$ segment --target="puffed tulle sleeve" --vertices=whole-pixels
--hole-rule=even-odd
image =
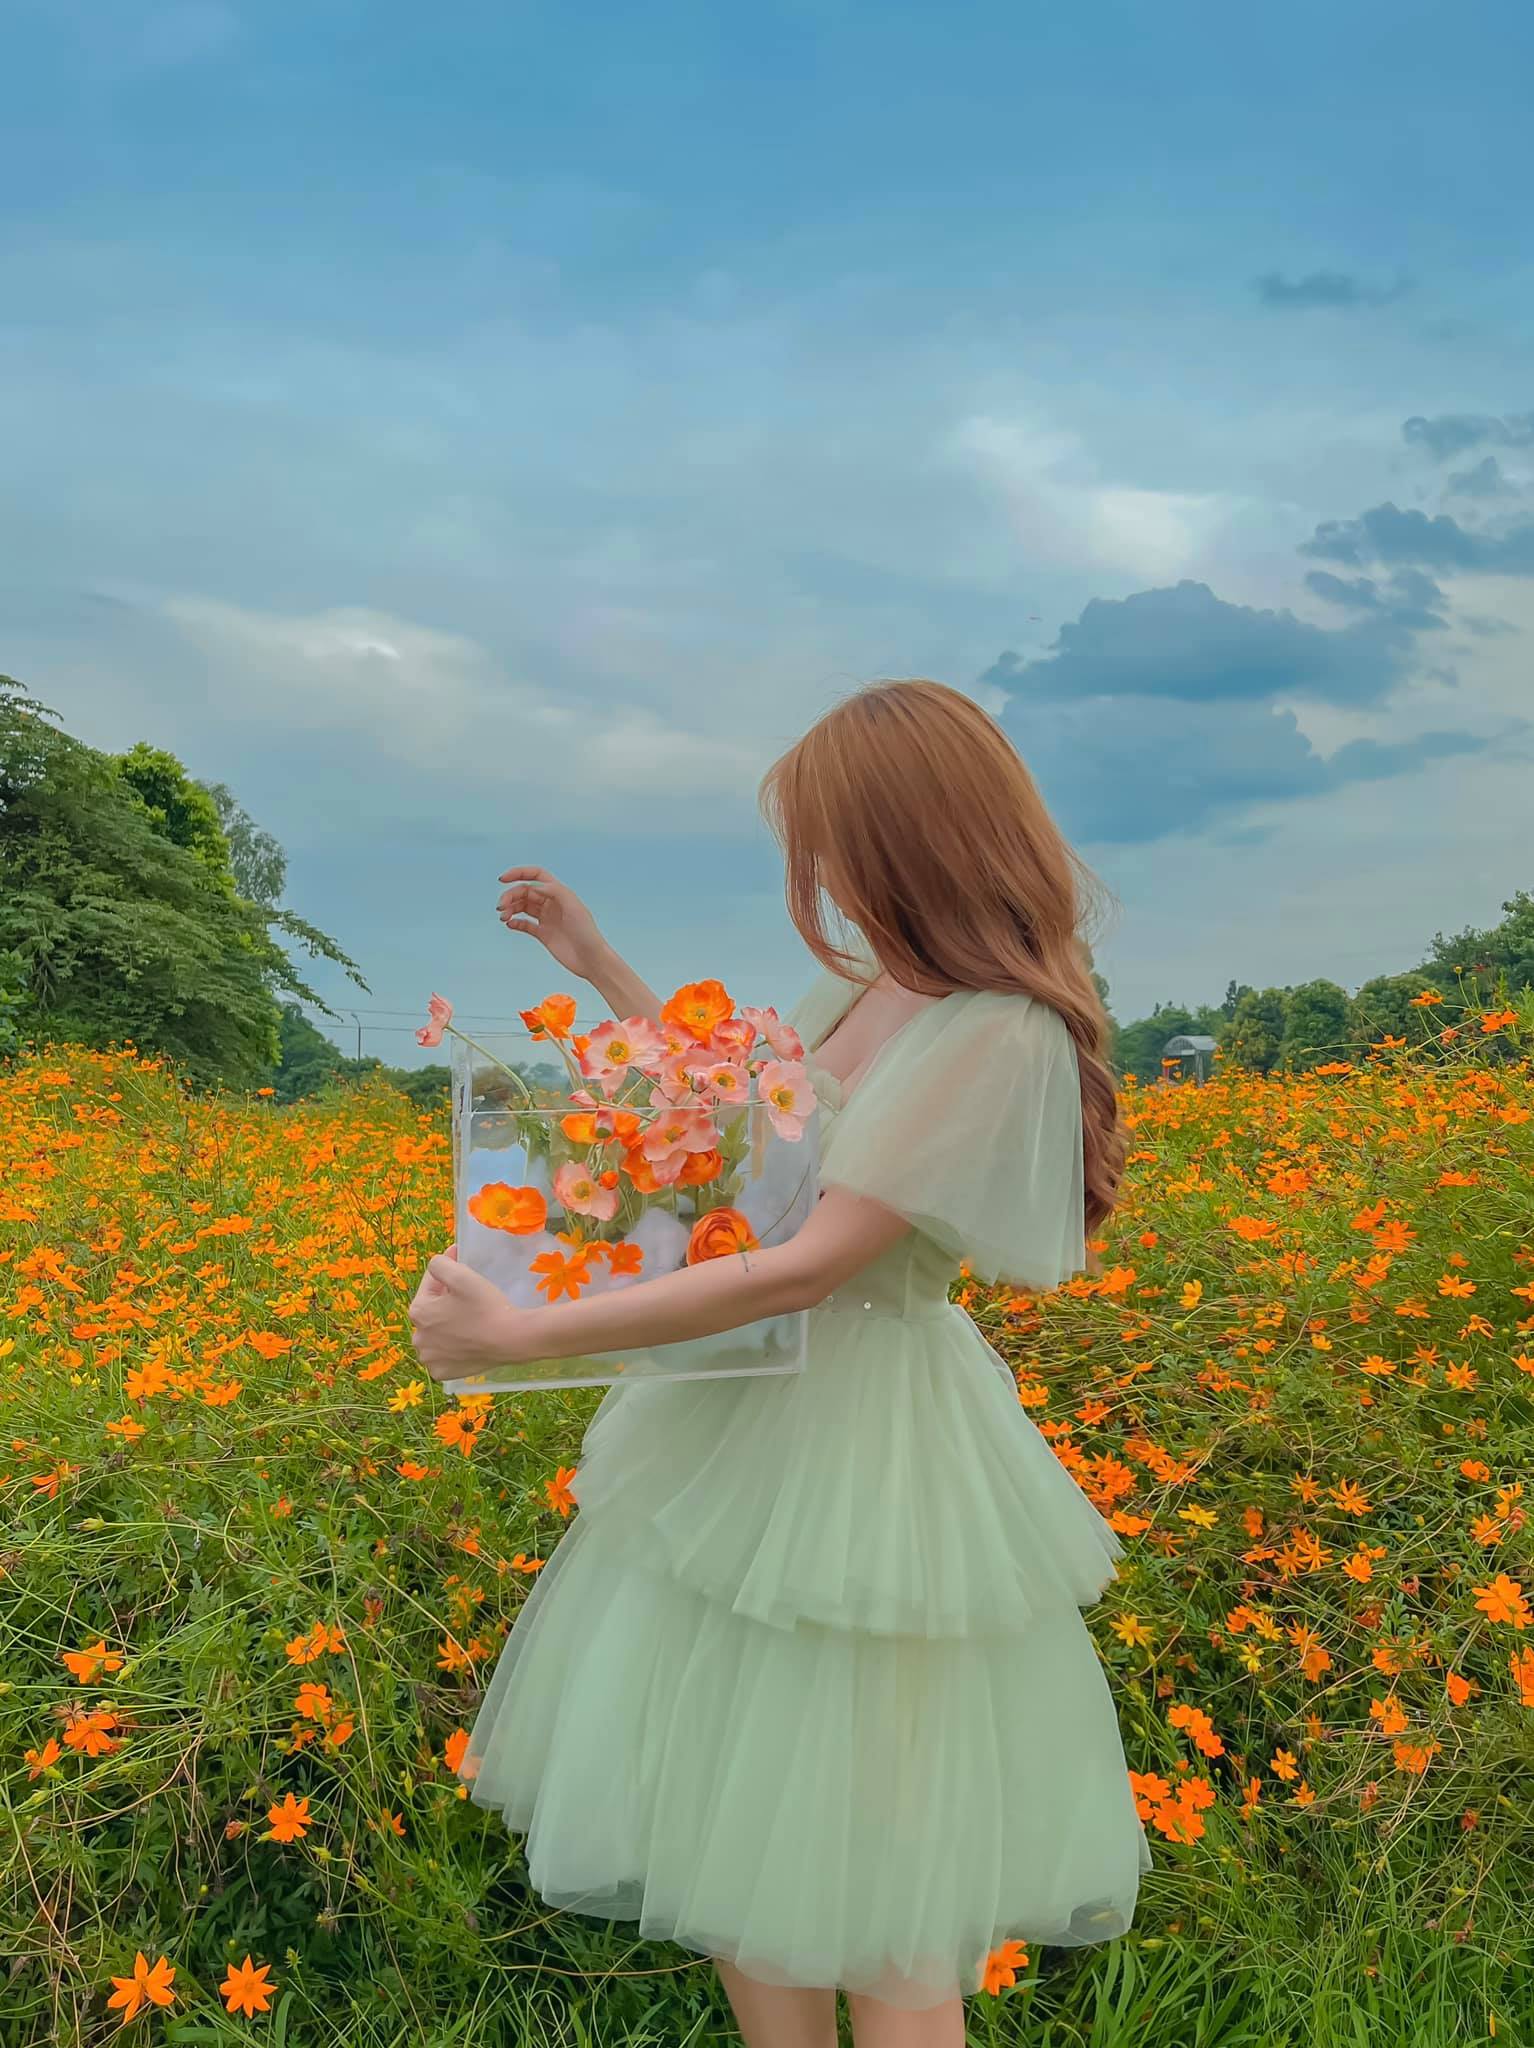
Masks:
[[[1052,1007],[1022,995],[959,991],[920,1011],[887,1042],[855,1085],[824,1141],[820,1179],[893,1208],[987,1283],[1002,1281],[1041,1290],[1058,1286],[1085,1265],[1083,1145],[1080,1085],[1075,1046],[1065,1022]]]

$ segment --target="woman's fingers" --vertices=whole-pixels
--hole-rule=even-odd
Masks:
[[[553,882],[554,878],[542,866],[529,865],[509,868],[497,878],[504,882],[533,881]]]
[[[559,901],[557,886],[542,885],[529,883],[518,883],[503,891],[497,903],[502,912],[540,914],[546,907]]]

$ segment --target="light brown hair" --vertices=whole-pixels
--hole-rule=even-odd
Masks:
[[[834,943],[826,927],[824,892],[830,882],[843,915],[863,933],[881,968],[904,989],[937,996],[959,989],[1022,993],[1056,1009],[1075,1042],[1081,1084],[1086,1228],[1097,1229],[1114,1206],[1127,1146],[1108,1057],[1109,1021],[1092,973],[1083,920],[1107,894],[1055,825],[1021,756],[995,720],[976,701],[934,680],[882,680],[854,692],[821,717],[765,774],[762,807],[784,851],[788,914],[820,964],[859,980],[871,979],[855,951]]]

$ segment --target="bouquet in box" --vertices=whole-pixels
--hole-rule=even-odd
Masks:
[[[454,1201],[458,1257],[523,1307],[581,1299],[709,1259],[750,1252],[791,1238],[817,1200],[816,1103],[797,1034],[771,1009],[738,1011],[720,982],[702,981],[677,990],[655,1019],[610,1020],[577,1035],[574,998],[555,994],[521,1016],[531,1036],[557,1049],[570,1081],[560,1092],[532,1091],[511,1062],[512,1038],[473,1039],[452,1024],[452,1005],[434,994],[418,1042],[432,1046],[451,1034]],[[681,1343],[512,1366],[443,1383],[450,1393],[469,1394],[555,1385],[600,1385],[628,1376],[713,1377],[793,1371],[803,1367],[806,1316],[797,1311]]]

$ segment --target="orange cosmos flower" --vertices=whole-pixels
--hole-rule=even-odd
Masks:
[[[533,1009],[519,1012],[521,1019],[534,1039],[550,1038],[560,1040],[568,1038],[575,1018],[577,1007],[575,999],[567,994],[555,994],[547,997]]]
[[[543,1229],[547,1218],[547,1201],[542,1192],[533,1186],[514,1187],[503,1182],[490,1182],[469,1198],[467,1205],[469,1214],[486,1227],[518,1235],[535,1235]]]
[[[35,1778],[47,1770],[63,1756],[63,1748],[55,1738],[49,1737],[41,1749],[29,1748],[24,1751],[24,1761],[28,1764],[28,1778]]]
[[[281,1843],[291,1842],[302,1838],[311,1823],[308,1797],[297,1801],[289,1791],[280,1805],[273,1803],[268,1812],[268,1819],[271,1824],[270,1832],[273,1839]]]
[[[275,1987],[269,1979],[270,1965],[253,1966],[252,1957],[248,1954],[239,1966],[230,1963],[226,1977],[219,1989],[229,2013],[243,2012],[247,2018],[268,2010]]]
[[[537,1284],[550,1305],[565,1295],[572,1300],[578,1299],[583,1288],[590,1284],[592,1276],[584,1249],[568,1256],[551,1251],[532,1261],[529,1270],[537,1277]]]
[[[1208,1716],[1204,1711],[1190,1705],[1179,1703],[1168,1709],[1168,1720],[1171,1726],[1184,1730],[1202,1754],[1219,1758],[1224,1752],[1223,1739],[1215,1732]]]
[[[1505,1624],[1521,1630],[1534,1621],[1534,1615],[1519,1583],[1505,1574],[1498,1574],[1488,1586],[1473,1588],[1476,1607],[1493,1622]]]
[[[99,1671],[114,1672],[120,1670],[124,1660],[120,1654],[108,1650],[104,1638],[100,1638],[85,1650],[61,1653],[61,1660],[75,1679],[84,1685],[92,1682]]]
[[[678,989],[661,1009],[661,1023],[679,1028],[695,1041],[707,1044],[716,1028],[733,1015],[733,1000],[719,981],[711,979],[685,985]]]
[[[1521,1703],[1525,1708],[1534,1708],[1534,1647],[1511,1654],[1509,1661],[1509,1670],[1519,1691]]]
[[[686,1264],[693,1265],[715,1258],[760,1248],[748,1220],[738,1209],[722,1207],[707,1212],[694,1223],[686,1251]]]
[[[122,1746],[123,1738],[112,1734],[111,1730],[122,1725],[115,1714],[105,1709],[94,1712],[75,1714],[65,1725],[63,1737],[65,1744],[79,1752],[92,1757],[102,1755]]]
[[[172,2003],[176,1995],[172,1988],[175,1969],[162,1954],[152,1967],[140,1950],[136,1954],[132,1976],[112,1978],[114,1990],[107,2000],[108,2009],[121,2009],[123,2024],[136,2017],[146,2001],[165,2008]]]
[[[984,1968],[983,1991],[997,1997],[1003,1989],[1015,1985],[1017,1972],[1029,1968],[1029,1955],[1023,1944],[1015,1940],[1009,1940],[988,1954]]]

